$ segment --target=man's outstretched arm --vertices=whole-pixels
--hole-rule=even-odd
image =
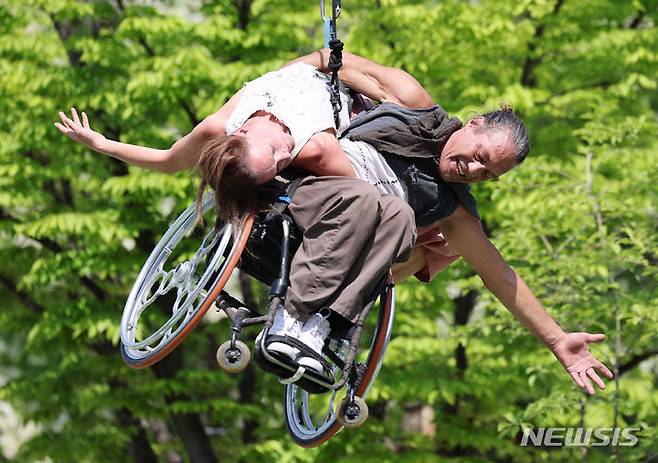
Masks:
[[[339,71],[339,78],[347,85],[356,91],[374,100],[385,102],[391,102],[407,108],[416,109],[424,109],[432,106],[433,102],[431,97],[415,78],[408,73],[400,69],[384,66],[352,53],[342,52],[342,65]],[[322,49],[292,61],[286,65],[303,62],[314,66],[324,73],[330,73],[331,71],[328,66],[330,49]]]
[[[565,333],[544,309],[525,282],[505,261],[495,247],[486,236],[478,219],[459,206],[453,214],[440,222],[443,233],[451,247],[469,262],[481,278],[486,287],[495,295],[516,318],[552,351],[576,383],[590,394],[594,394],[593,381],[602,389],[606,387],[594,370],[596,368],[609,379],[613,376],[609,369],[591,355],[587,349],[587,344],[604,340],[603,334],[575,333]]]

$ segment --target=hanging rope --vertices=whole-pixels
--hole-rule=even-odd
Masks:
[[[320,4],[321,8],[321,16],[324,22],[325,46],[331,49],[328,66],[332,72],[330,92],[330,100],[333,108],[335,125],[338,130],[340,123],[340,112],[342,109],[342,102],[340,96],[340,84],[338,72],[342,65],[342,53],[344,46],[343,42],[337,38],[336,21],[341,11],[340,0],[332,0],[332,11],[331,16],[326,16],[324,0],[321,0]]]

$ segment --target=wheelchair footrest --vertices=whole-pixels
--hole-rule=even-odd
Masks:
[[[284,379],[290,378],[295,375],[298,370],[298,365],[287,357],[274,352],[268,352],[268,355],[274,358],[279,362],[286,365],[286,367],[277,364],[270,361],[263,355],[260,345],[256,345],[254,351],[254,360],[259,367],[265,371]],[[333,385],[336,380],[332,377],[323,375],[307,369],[305,369],[302,376],[297,380],[293,382],[310,393],[314,393],[318,394],[327,392],[331,389],[315,381],[321,381],[325,383]]]
[[[296,348],[300,351],[300,356],[310,357],[316,360],[321,364],[325,374],[331,376],[332,368],[325,358],[297,339],[289,336],[270,335],[266,340],[266,345],[275,342],[280,342]]]

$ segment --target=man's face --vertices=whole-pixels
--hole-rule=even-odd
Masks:
[[[453,134],[449,139],[442,151],[439,163],[439,171],[442,179],[449,182],[474,183],[497,178],[512,169],[516,164],[514,145],[508,131],[503,129],[481,130],[484,120],[480,117],[471,120],[464,127]]]

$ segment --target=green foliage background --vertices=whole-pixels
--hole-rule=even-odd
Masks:
[[[566,330],[608,333],[606,343],[593,347],[596,355],[618,371],[619,379],[593,398],[583,397],[550,354],[496,302],[469,268],[457,264],[426,285],[411,281],[398,287],[398,317],[385,365],[369,399],[373,417],[359,430],[341,432],[318,450],[296,448],[283,429],[282,390],[273,378],[253,369],[238,377],[228,377],[213,364],[214,348],[228,336],[226,324],[204,324],[176,351],[174,374],[129,370],[118,355],[118,325],[124,300],[144,258],[173,217],[193,198],[195,179],[189,172],[172,176],[133,168],[73,144],[53,127],[57,112],[74,105],[87,111],[94,127],[115,140],[164,148],[222,105],[244,82],[322,45],[317,3],[299,0],[216,0],[197,2],[106,0],[4,0],[0,5],[0,345],[1,400],[11,403],[24,421],[37,424],[40,431],[22,443],[15,461],[91,462],[160,461],[407,461],[655,461],[658,457],[657,326],[658,201],[656,0],[582,0],[460,1],[345,0],[338,30],[348,50],[411,72],[447,110],[463,118],[508,101],[528,123],[534,145],[529,160],[503,180],[476,187],[483,217],[495,243]],[[522,428],[579,426],[593,427],[640,427],[637,447],[525,448],[518,445]],[[434,413],[434,431],[416,432],[407,423],[419,408]],[[212,445],[209,453],[191,439],[194,435]]]

